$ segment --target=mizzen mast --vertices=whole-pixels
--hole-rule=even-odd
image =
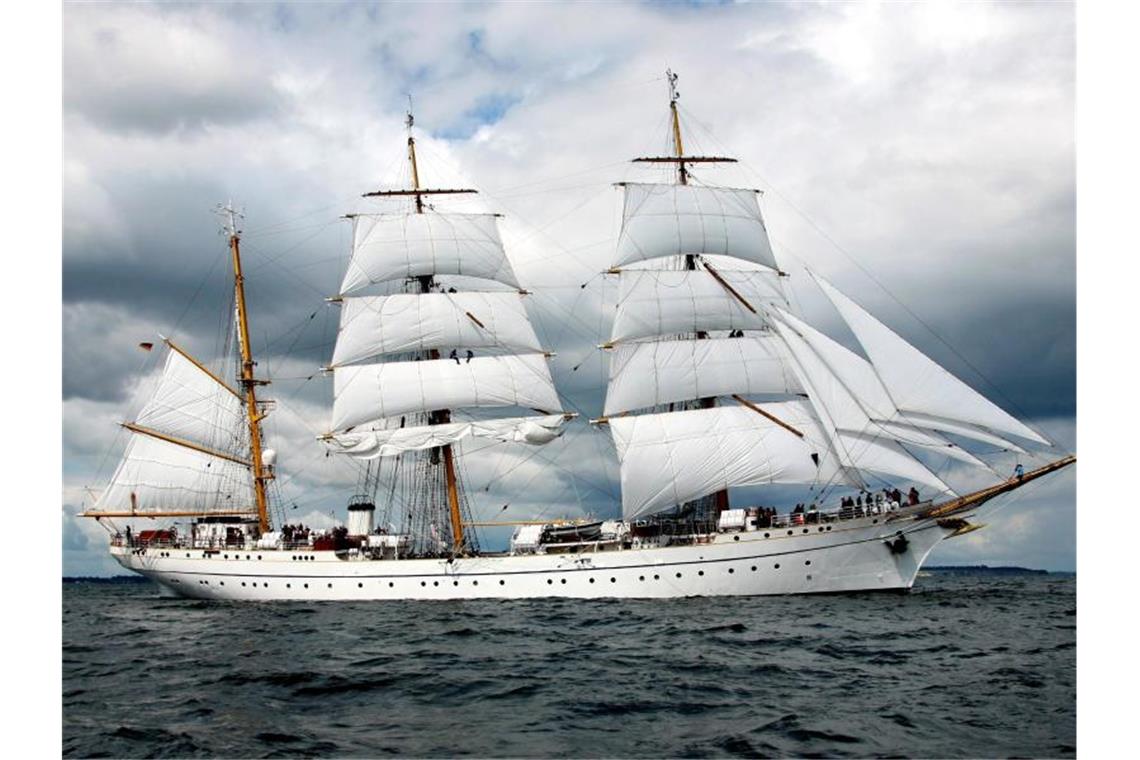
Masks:
[[[237,323],[241,361],[240,381],[244,394],[245,407],[250,435],[250,463],[253,475],[255,496],[260,530],[266,533],[270,528],[266,483],[274,477],[266,471],[262,461],[262,443],[260,422],[265,416],[258,403],[255,388],[260,385],[267,385],[269,381],[255,378],[254,371],[256,364],[252,355],[240,252],[240,232],[237,227],[236,219],[240,216],[230,204],[218,210],[224,215],[234,271]]]

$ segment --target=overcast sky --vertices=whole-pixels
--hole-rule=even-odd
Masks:
[[[616,284],[597,274],[609,264],[616,230],[617,181],[655,177],[627,160],[668,149],[665,67],[678,71],[688,150],[738,156],[735,168],[697,170],[702,180],[759,188],[777,257],[792,276],[793,303],[810,321],[851,346],[853,340],[802,271],[811,265],[925,352],[1067,450],[1075,449],[1074,15],[1064,4],[647,4],[600,5],[66,5],[64,13],[64,243],[63,259],[64,574],[117,573],[100,526],[76,518],[88,488],[104,485],[125,442],[114,423],[137,412],[156,359],[135,347],[161,331],[211,362],[218,360],[230,296],[225,241],[210,208],[231,198],[246,210],[244,245],[254,347],[279,405],[268,431],[279,465],[290,520],[341,515],[355,480],[355,468],[325,454],[312,437],[328,423],[332,381],[313,372],[330,358],[337,312],[322,299],[336,292],[349,248],[344,213],[370,208],[360,193],[407,182],[403,122],[408,92],[414,97],[421,178],[432,186],[477,186],[482,195],[448,207],[501,212],[503,233],[541,337],[558,355],[551,368],[569,409],[599,415],[607,364],[594,346],[608,335]],[[466,458],[476,508],[486,516],[617,514],[617,463],[606,433],[575,422],[562,440],[537,452],[494,448]],[[931,560],[1075,569],[1075,469],[1043,482],[986,519],[989,528],[941,545]]]

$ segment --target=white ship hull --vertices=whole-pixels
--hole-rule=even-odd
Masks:
[[[900,590],[910,589],[923,562],[937,543],[955,531],[932,519],[912,517],[890,520],[871,517],[833,523],[715,534],[705,543],[659,548],[620,549],[555,554],[495,555],[450,559],[371,559],[333,551],[241,549],[139,548],[112,545],[112,554],[123,567],[141,574],[180,596],[204,599],[338,601],[405,600],[445,600],[495,598],[665,598],[695,596],[741,596]],[[895,552],[886,544],[901,535],[906,536],[906,548]]]

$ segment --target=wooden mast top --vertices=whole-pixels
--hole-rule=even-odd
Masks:
[[[688,185],[689,174],[686,164],[693,163],[734,163],[736,159],[727,157],[715,156],[685,156],[683,146],[678,109],[679,93],[676,88],[677,74],[667,68],[666,79],[669,87],[670,107],[674,154],[670,156],[643,157],[635,158],[634,162],[663,163],[677,163],[678,182],[683,185]]]
[[[241,357],[240,381],[244,391],[250,436],[250,461],[253,477],[259,527],[263,533],[270,530],[266,484],[273,476],[267,473],[262,463],[262,446],[260,422],[265,415],[258,406],[255,389],[258,385],[266,385],[269,381],[256,379],[254,375],[255,362],[252,356],[240,253],[240,232],[236,224],[237,213],[230,204],[219,210],[225,215],[235,279],[235,296]]]
[[[362,197],[414,196],[416,213],[424,213],[424,203],[423,196],[428,195],[451,194],[475,194],[477,190],[466,188],[451,188],[437,189],[421,188],[418,173],[418,167],[415,150],[415,142],[412,130],[414,123],[414,116],[411,110],[411,100],[409,95],[409,109],[405,122],[408,132],[407,144],[408,148],[408,155],[412,176],[412,189],[383,190],[364,193]]]

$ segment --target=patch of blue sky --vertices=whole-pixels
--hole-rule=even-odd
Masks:
[[[434,133],[436,137],[449,140],[470,138],[481,126],[494,124],[501,120],[508,110],[522,99],[518,96],[506,93],[491,93],[478,98],[472,107],[463,112],[459,119]]]

